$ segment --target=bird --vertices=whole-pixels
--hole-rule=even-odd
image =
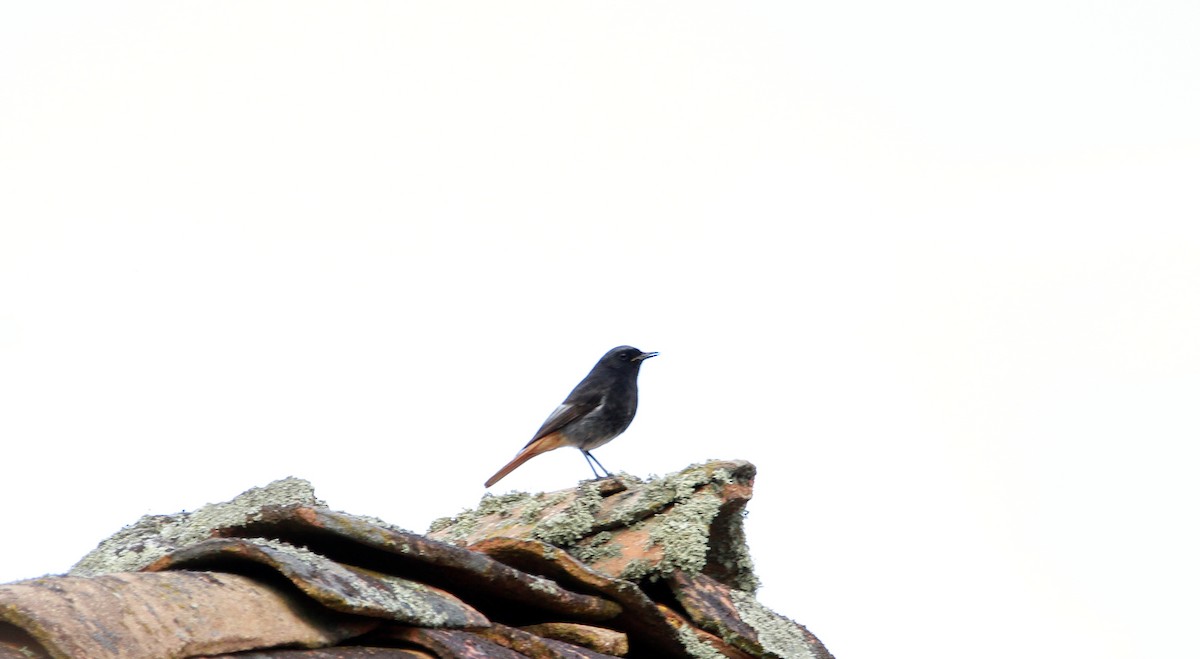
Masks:
[[[600,478],[593,463],[608,477],[612,476],[590,452],[614,439],[628,428],[636,413],[638,399],[637,379],[643,360],[658,356],[658,352],[645,352],[624,344],[609,350],[549,416],[523,449],[507,464],[486,481],[485,487],[489,488],[512,471],[533,457],[564,446],[572,446],[580,449],[595,477]]]

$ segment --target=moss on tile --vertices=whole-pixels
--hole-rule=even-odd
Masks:
[[[663,557],[656,570],[660,576],[678,568],[692,575],[699,572],[706,566],[709,549],[708,540],[712,523],[719,511],[722,501],[719,497],[711,493],[696,493],[672,507],[650,531],[650,544],[663,548]]]
[[[523,508],[519,518],[521,523],[530,525],[535,524],[542,515],[546,509],[558,506],[569,498],[570,492],[559,492],[557,493],[541,493],[532,497],[532,501],[528,502]]]
[[[704,641],[691,629],[686,627],[676,629],[677,636],[687,652],[696,659],[725,659],[726,655],[719,651],[709,644]]]
[[[613,558],[621,554],[620,548],[610,544],[612,533],[605,531],[586,538],[581,542],[573,546],[568,550],[570,554],[582,562],[590,564],[603,559]]]
[[[660,564],[655,558],[619,568],[623,578],[658,578],[679,568],[693,574],[712,567],[711,573],[736,587],[753,590],[757,584],[744,538],[741,504],[724,507],[729,484],[745,485],[754,478],[754,466],[743,462],[715,461],[692,465],[676,473],[643,481],[627,474],[620,475],[625,490],[613,490],[609,481],[582,481],[575,489],[537,494],[513,493],[497,497],[486,494],[477,509],[435,522],[430,531],[439,538],[462,544],[493,536],[535,539],[564,549],[588,565],[623,556],[626,548],[612,544],[613,533],[619,528],[650,529],[646,549],[659,548],[653,554],[664,556]]]
[[[713,465],[721,463],[700,463],[690,465],[681,471],[662,477],[651,478],[611,514],[613,521],[622,525],[629,525],[678,501],[684,501],[691,497],[697,489],[707,484],[724,484],[733,482],[728,470]]]
[[[822,659],[829,656],[822,646],[815,649],[821,654],[814,653],[814,647],[799,624],[767,608],[761,604],[748,593],[733,589],[731,596],[740,618],[754,629],[758,635],[758,640],[763,649],[773,656],[800,659]]]
[[[136,571],[178,548],[193,544],[211,536],[213,530],[242,524],[257,519],[263,507],[298,505],[313,507],[325,507],[325,503],[316,498],[312,485],[304,479],[288,477],[261,487],[251,488],[227,502],[206,505],[194,512],[169,515],[147,515],[111,536],[72,567],[68,575],[89,577],[113,572]]]
[[[557,583],[549,579],[531,574],[532,580],[529,585],[532,589],[556,595],[560,594],[562,590]]]
[[[726,534],[726,541],[711,545],[708,560],[725,568],[727,574],[732,575],[730,586],[754,594],[760,584],[754,570],[754,564],[746,540],[744,523],[748,513],[743,509],[733,513],[734,517],[723,524]]]
[[[594,481],[582,483],[575,491],[575,498],[566,508],[538,522],[531,534],[533,538],[563,548],[569,547],[595,529],[595,513],[599,509],[602,499],[598,484]]]
[[[322,555],[286,542],[255,538],[241,541],[277,553],[269,559],[278,562],[277,569],[308,594],[329,607],[346,612],[386,618],[409,624],[438,628],[452,628],[479,624],[473,618],[457,606],[446,601],[447,594],[437,592],[423,584],[391,575],[375,572],[340,564]],[[295,570],[289,563],[305,566],[305,570]]]
[[[445,535],[448,541],[460,544],[476,530],[483,519],[492,516],[502,519],[512,516],[516,510],[527,508],[540,508],[533,504],[538,496],[522,492],[512,492],[500,495],[485,494],[475,509],[465,509],[457,515],[434,519],[426,533],[437,533]]]
[[[628,562],[622,569],[619,578],[631,582],[637,582],[651,574],[654,570],[654,566],[648,560],[641,558],[636,558]]]

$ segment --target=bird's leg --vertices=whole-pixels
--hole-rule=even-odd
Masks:
[[[593,472],[595,479],[599,479],[601,478],[592,463],[593,458],[590,455],[588,451],[581,449],[581,452],[584,456],[587,463]]]
[[[592,465],[593,462],[604,472],[605,476],[611,478],[612,476],[589,451],[583,449],[583,453],[596,478],[597,479],[601,478]]]

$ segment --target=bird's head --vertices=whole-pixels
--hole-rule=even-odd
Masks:
[[[621,370],[638,370],[643,360],[657,356],[659,352],[645,352],[630,346],[618,346],[607,353],[600,359],[600,364],[606,367]]]

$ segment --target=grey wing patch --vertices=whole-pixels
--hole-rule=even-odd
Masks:
[[[601,394],[587,399],[561,404],[549,415],[529,443],[533,442],[553,432],[560,430],[574,421],[601,408],[604,402],[604,398]]]
[[[546,419],[542,425],[542,428],[555,425],[559,420],[567,418],[574,418],[578,415],[571,414],[571,410],[578,406],[571,404],[560,404]]]

